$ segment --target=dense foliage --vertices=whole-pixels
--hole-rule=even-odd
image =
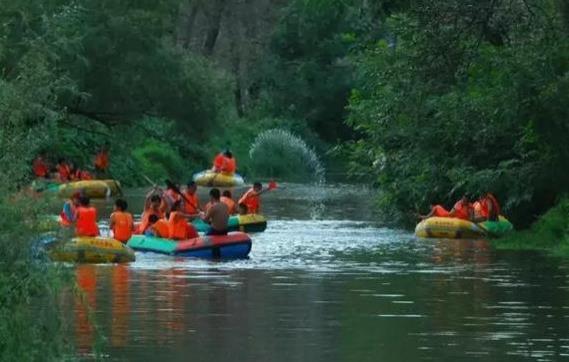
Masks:
[[[380,192],[380,207],[389,219],[401,219],[418,210],[426,211],[430,203],[441,202],[449,205],[463,193],[495,192],[503,202],[506,212],[519,224],[525,224],[555,203],[556,199],[569,188],[569,172],[565,166],[569,158],[568,136],[569,44],[567,40],[567,20],[555,1],[482,1],[452,0],[418,4],[408,11],[389,17],[385,25],[396,42],[380,41],[357,56],[360,83],[351,95],[349,123],[362,137],[350,145],[355,169],[372,170]]]

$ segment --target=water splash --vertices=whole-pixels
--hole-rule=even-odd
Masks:
[[[325,170],[319,158],[314,149],[307,145],[301,138],[286,130],[280,129],[270,129],[259,134],[251,146],[249,153],[251,160],[264,160],[268,165],[280,156],[284,156],[285,160],[293,161],[288,167],[297,168],[302,167],[310,171],[313,178],[313,184],[317,186],[323,186],[325,183]],[[325,205],[322,201],[323,197],[314,193],[310,199],[310,211],[311,219],[315,220],[320,219],[325,212]],[[318,187],[319,192],[325,192],[323,187]],[[267,161],[267,154],[270,157]],[[286,170],[290,173],[290,169]]]
[[[316,184],[325,184],[325,170],[316,152],[299,137],[288,131],[283,129],[270,129],[259,134],[251,146],[249,153],[251,160],[261,159],[268,154],[273,154],[277,153],[289,155],[293,155],[299,158],[301,164],[306,166],[311,172],[314,178]]]

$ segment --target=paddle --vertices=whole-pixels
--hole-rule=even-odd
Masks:
[[[182,198],[197,210],[199,210],[198,206],[194,204],[191,200],[189,200],[185,194],[181,192],[181,191],[174,183],[167,179],[166,178],[165,182],[168,188],[172,189],[175,193],[179,194]]]

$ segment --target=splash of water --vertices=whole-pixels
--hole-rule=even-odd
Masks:
[[[316,184],[325,184],[325,170],[316,152],[299,137],[288,131],[283,129],[271,129],[262,132],[258,135],[249,150],[249,157],[253,160],[266,154],[267,150],[279,150],[285,153],[293,154],[299,157],[304,165],[306,165],[311,171]]]

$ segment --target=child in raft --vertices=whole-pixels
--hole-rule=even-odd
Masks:
[[[155,214],[151,214],[148,219],[148,226],[144,233],[145,236],[152,236],[162,238],[169,238],[169,222],[164,219],[160,218]]]
[[[110,228],[113,232],[114,239],[126,243],[131,237],[133,233],[134,229],[133,217],[131,213],[127,212],[128,205],[126,201],[122,199],[116,199],[114,207],[114,211],[111,215],[109,224]]]
[[[85,196],[81,196],[79,202],[79,206],[76,211],[75,215],[76,229],[76,236],[83,236],[92,237],[99,236],[99,229],[97,223],[97,212],[96,208],[90,205],[90,199]]]
[[[185,240],[198,237],[199,236],[194,226],[188,222],[184,214],[181,210],[181,201],[176,201],[172,207],[169,216],[169,238],[175,240]]]

